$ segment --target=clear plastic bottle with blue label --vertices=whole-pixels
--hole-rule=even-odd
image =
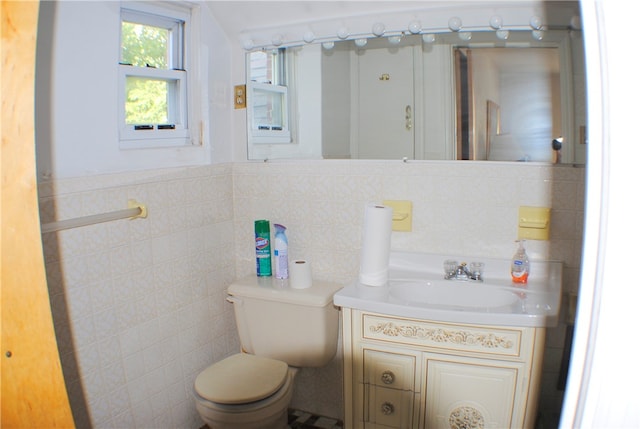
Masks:
[[[278,224],[274,224],[275,230],[274,246],[275,268],[275,274],[277,279],[286,279],[289,277],[288,268],[288,240],[285,233],[286,229],[283,225]]]

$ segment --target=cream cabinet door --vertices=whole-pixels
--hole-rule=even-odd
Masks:
[[[522,363],[432,354],[425,354],[426,385],[423,398],[425,410],[423,427],[431,429],[446,429],[517,428],[522,426],[522,412],[516,408],[516,404],[524,403],[520,386],[523,386],[526,366]]]

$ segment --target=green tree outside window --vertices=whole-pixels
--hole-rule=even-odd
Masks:
[[[136,67],[151,67],[166,70],[169,66],[168,62],[170,30],[163,28],[127,22],[122,22],[121,62]],[[164,80],[128,76],[126,82],[126,94],[125,111],[127,124],[161,124],[168,123],[168,99],[171,83]]]

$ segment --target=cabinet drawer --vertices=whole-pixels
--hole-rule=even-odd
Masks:
[[[413,417],[414,413],[414,404],[417,397],[414,392],[393,389],[370,385],[364,385],[365,397],[365,411],[364,415],[365,423],[365,427],[377,427],[370,424],[391,428],[406,429],[412,429],[414,425]]]
[[[523,353],[521,346],[523,339],[523,335],[534,335],[533,329],[521,328],[488,327],[428,322],[428,321],[408,319],[365,313],[361,313],[361,325],[360,340],[376,340],[383,341],[387,344],[391,343],[422,347],[429,350],[454,351],[463,351],[489,355],[508,357],[520,357]]]
[[[415,356],[401,354],[368,349],[363,349],[364,359],[364,367],[363,382],[367,384],[402,390],[414,390],[416,360]]]

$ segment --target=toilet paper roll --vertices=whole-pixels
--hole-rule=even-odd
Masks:
[[[393,211],[391,207],[377,204],[368,204],[365,209],[362,242],[362,247],[359,280],[361,284],[372,286],[383,286],[387,284],[388,278],[391,233],[392,229],[392,217]]]
[[[308,288],[312,286],[312,282],[311,265],[309,261],[303,260],[294,260],[289,267],[289,284],[291,288],[296,289],[303,289]]]

